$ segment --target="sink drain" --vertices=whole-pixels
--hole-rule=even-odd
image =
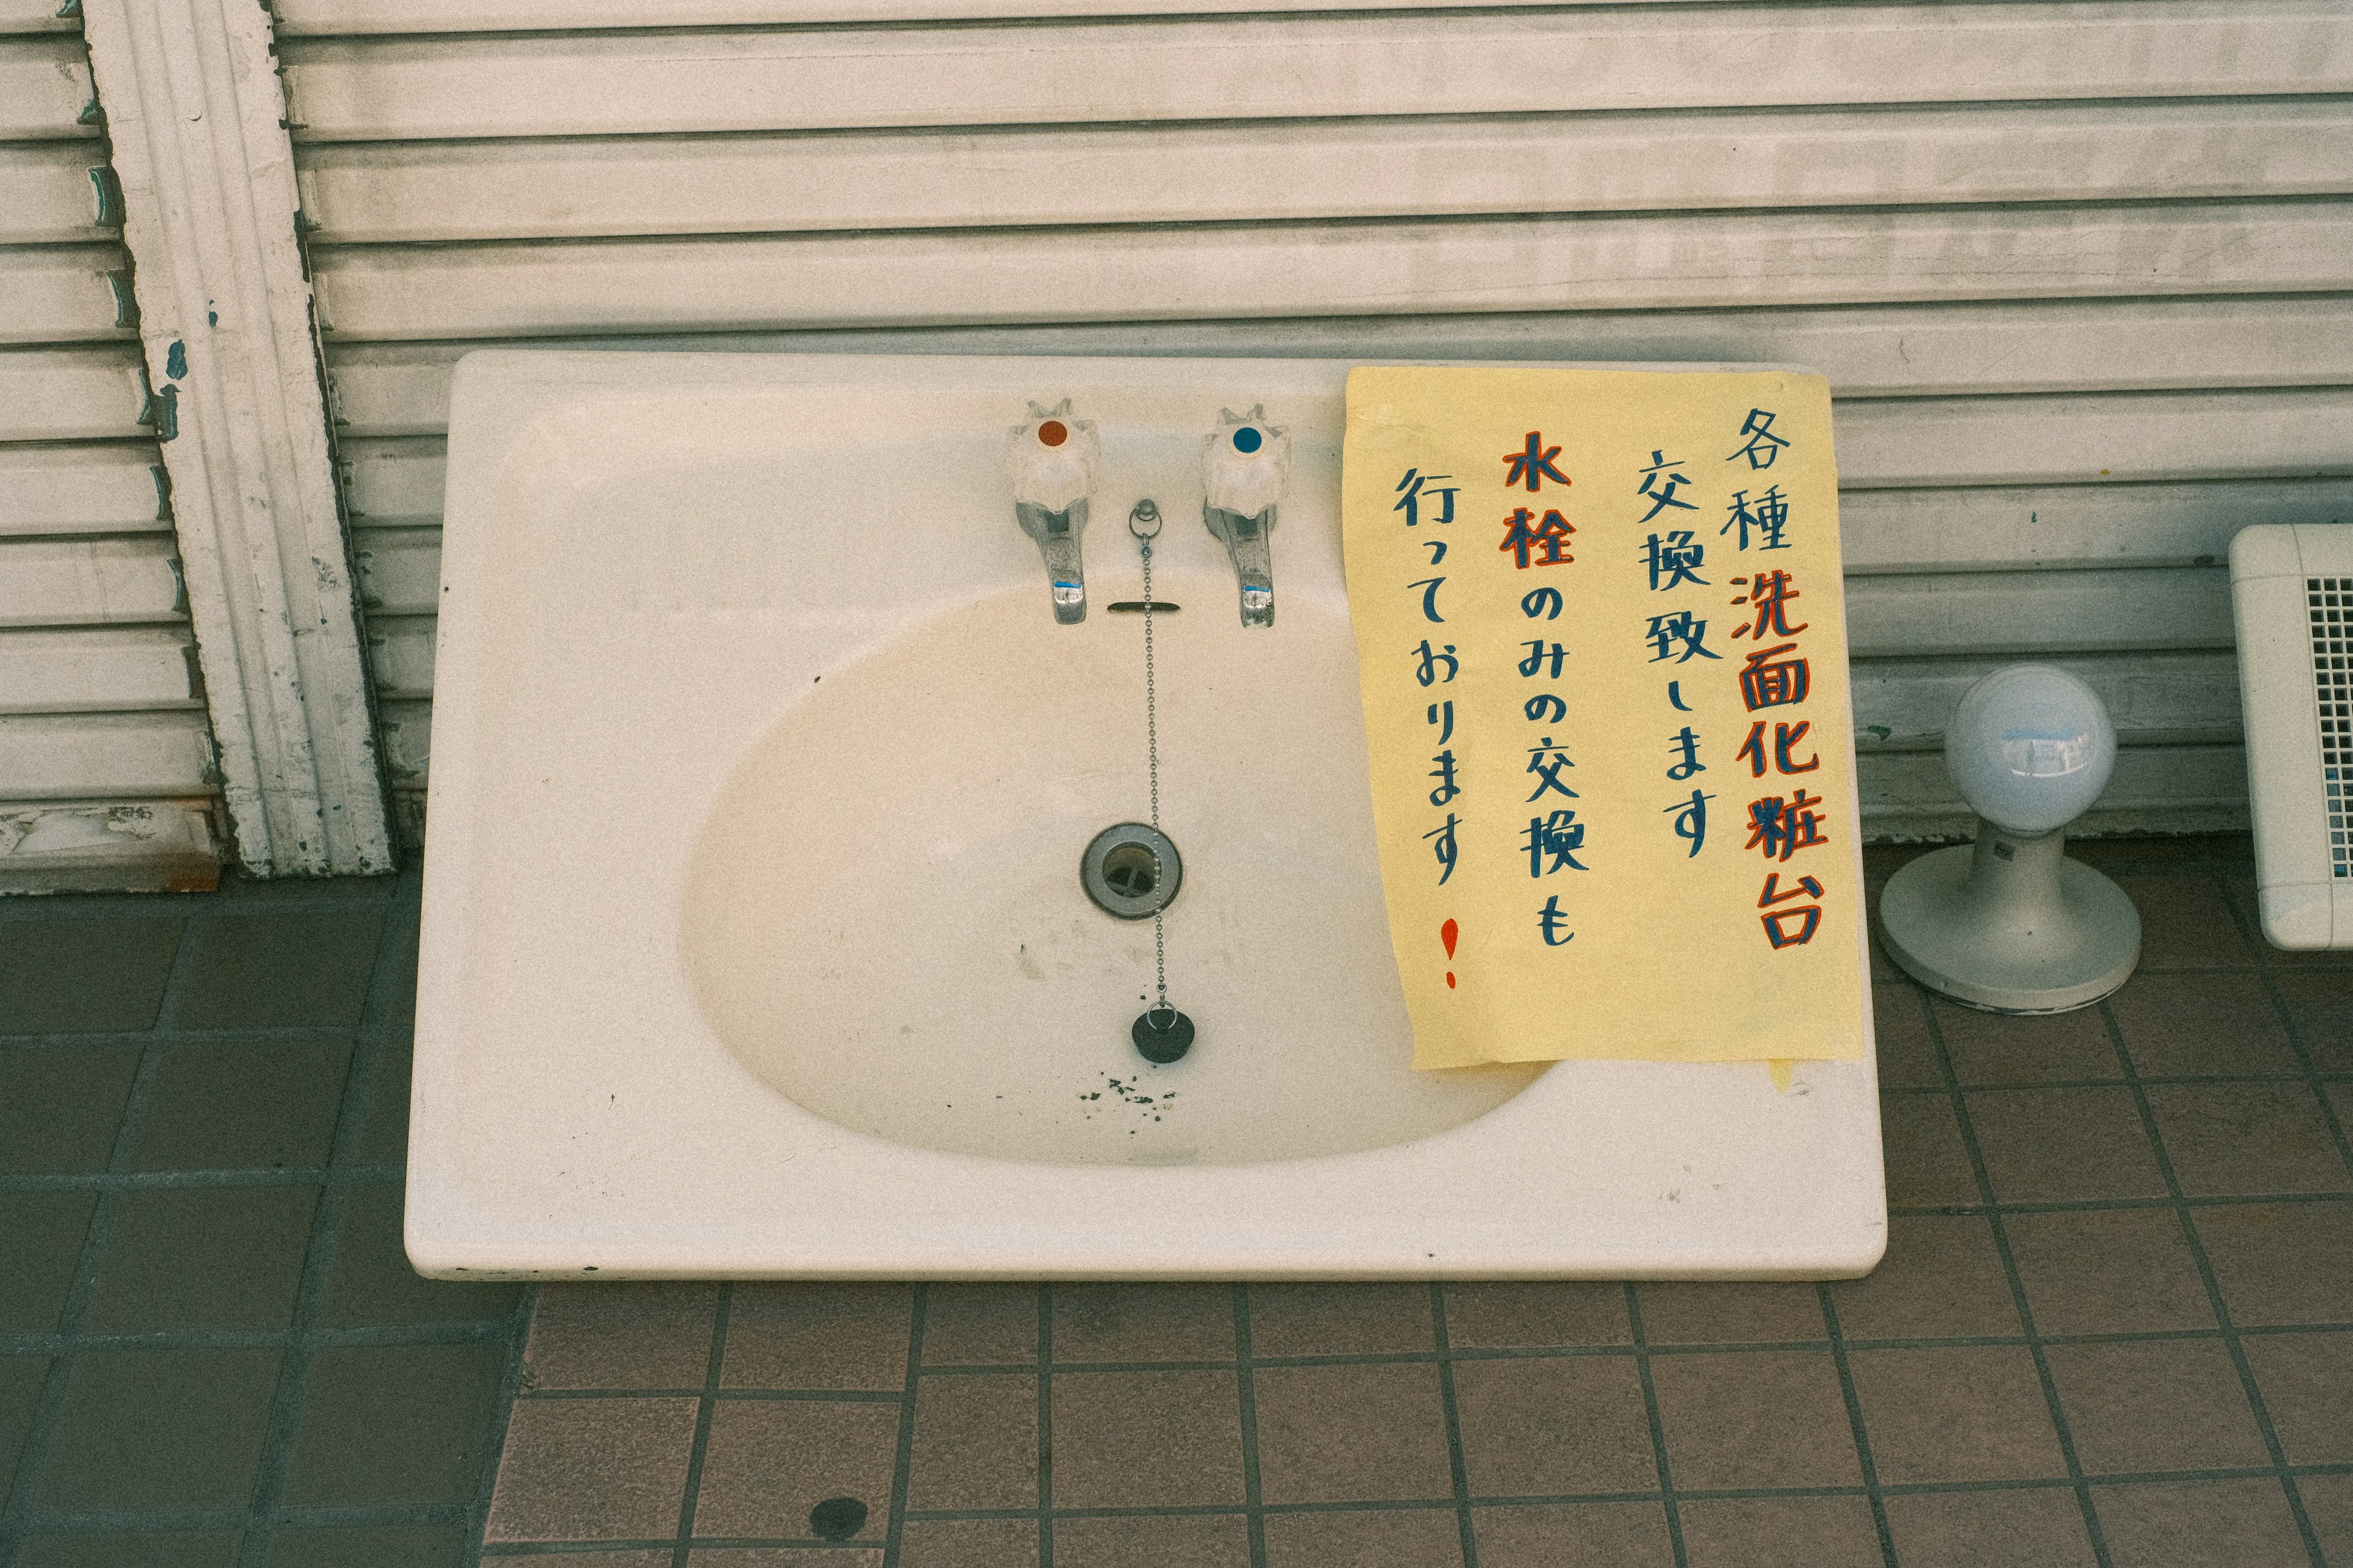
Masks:
[[[1107,912],[1123,920],[1148,919],[1172,903],[1181,885],[1182,865],[1175,847],[1165,836],[1145,824],[1125,823],[1103,830],[1089,844],[1082,861],[1082,882],[1091,900]]]

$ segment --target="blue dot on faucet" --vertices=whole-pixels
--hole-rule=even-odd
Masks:
[[[1263,443],[1263,436],[1255,426],[1244,426],[1237,429],[1231,437],[1234,447],[1244,454],[1255,453]]]

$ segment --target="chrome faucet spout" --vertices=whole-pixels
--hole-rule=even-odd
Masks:
[[[1252,516],[1205,504],[1204,518],[1208,530],[1224,542],[1238,578],[1240,622],[1246,627],[1271,626],[1274,614],[1270,536],[1277,513],[1273,505]]]
[[[1023,531],[1038,543],[1047,572],[1054,616],[1058,624],[1076,624],[1085,619],[1086,603],[1082,542],[1089,509],[1089,500],[1081,497],[1061,511],[1050,511],[1037,504],[1019,500],[1016,504],[1017,521]]]

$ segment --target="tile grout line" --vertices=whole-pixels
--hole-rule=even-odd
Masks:
[[[1453,1373],[1443,1283],[1433,1279],[1428,1286],[1436,1351],[1443,1426],[1446,1438],[1461,1549],[1465,1568],[1480,1568],[1479,1558]]]
[[[702,1475],[721,1381],[732,1306],[733,1281],[721,1281],[717,1292],[704,1385],[701,1394],[682,1489],[677,1531],[672,1546],[672,1568],[686,1568],[692,1547]]]
[[[1251,1568],[1266,1568],[1265,1531],[1255,1397],[1251,1320],[1247,1283],[1238,1282],[1231,1286],[1232,1316],[1237,1355],[1235,1364],[1244,1497],[1243,1504],[1248,1549]]]
[[[345,1205],[345,1187],[332,1178],[359,1151],[386,1035],[399,1006],[395,994],[414,963],[416,885],[404,879],[379,909],[380,925],[360,1020],[347,1062],[343,1091],[321,1186],[314,1202],[310,1235],[250,1500],[251,1520],[239,1558],[243,1568],[263,1568],[301,1425],[315,1334],[324,1316],[328,1282],[334,1267]]]
[[[1053,1283],[1041,1281],[1037,1288],[1037,1468],[1036,1498],[1038,1568],[1052,1568],[1053,1537],[1052,1494],[1052,1404],[1051,1400]]]
[[[1947,1099],[2020,1322],[2028,1352],[2036,1372],[2063,1462],[2099,1568],[2115,1567],[2042,1340],[2039,1333],[1995,1190],[1935,1008],[1916,982],[1911,982],[1922,993],[1926,1031],[1947,1091]]]
[[[1897,1558],[1882,1489],[1841,1327],[1829,1281],[1816,1282],[1817,1303],[1822,1313],[1830,1337],[1830,1345],[1858,1458],[1859,1471],[1886,1568],[1896,1568]]]
[[[467,1508],[466,1568],[478,1568],[483,1555],[488,1519],[502,1459],[505,1439],[526,1369],[525,1354],[530,1327],[535,1317],[542,1289],[535,1283],[525,1289],[510,1317],[508,1351],[501,1374],[491,1429],[473,1501]]]
[[[2292,1476],[2287,1471],[2285,1456],[2245,1352],[2232,1326],[2229,1309],[2188,1208],[2176,1207],[2176,1219],[2197,1268],[2224,1346],[2313,1568],[2327,1568],[2316,1536]],[[2126,1085],[2168,1193],[2178,1201],[2183,1196],[2180,1183],[2112,1007],[2103,999],[2097,1009],[2126,1071]]]
[[[902,1535],[911,1483],[912,1448],[917,1409],[918,1387],[928,1306],[928,1284],[919,1281],[913,1287],[911,1302],[909,1342],[900,1422],[895,1443],[891,1492],[887,1506],[882,1568],[896,1568],[901,1560]]]
[[[1689,1568],[1689,1560],[1661,1412],[1654,1385],[1637,1288],[1630,1280],[1622,1285],[1623,1301],[1628,1316],[1634,1361],[1651,1436],[1662,1504],[1664,1511],[1675,1568]]]
[[[101,1191],[92,1210],[73,1280],[56,1327],[65,1344],[50,1363],[33,1419],[25,1436],[13,1486],[0,1510],[0,1568],[14,1568],[20,1552],[35,1490],[47,1460],[48,1446],[61,1422],[68,1383],[75,1362],[75,1342],[90,1307],[121,1200],[116,1192]],[[108,1163],[110,1172],[124,1167],[133,1156],[155,1096],[164,1054],[161,1045],[151,1038],[143,1052],[122,1112]],[[174,1015],[190,979],[203,916],[187,913],[156,1010],[157,1029]]]

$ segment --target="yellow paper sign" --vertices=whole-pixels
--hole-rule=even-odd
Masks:
[[[1343,510],[1347,591],[1357,637],[1385,890],[1420,1068],[1566,1058],[1722,1060],[1847,1058],[1862,1055],[1861,879],[1829,391],[1821,378],[1800,374],[1364,367],[1348,378]]]

